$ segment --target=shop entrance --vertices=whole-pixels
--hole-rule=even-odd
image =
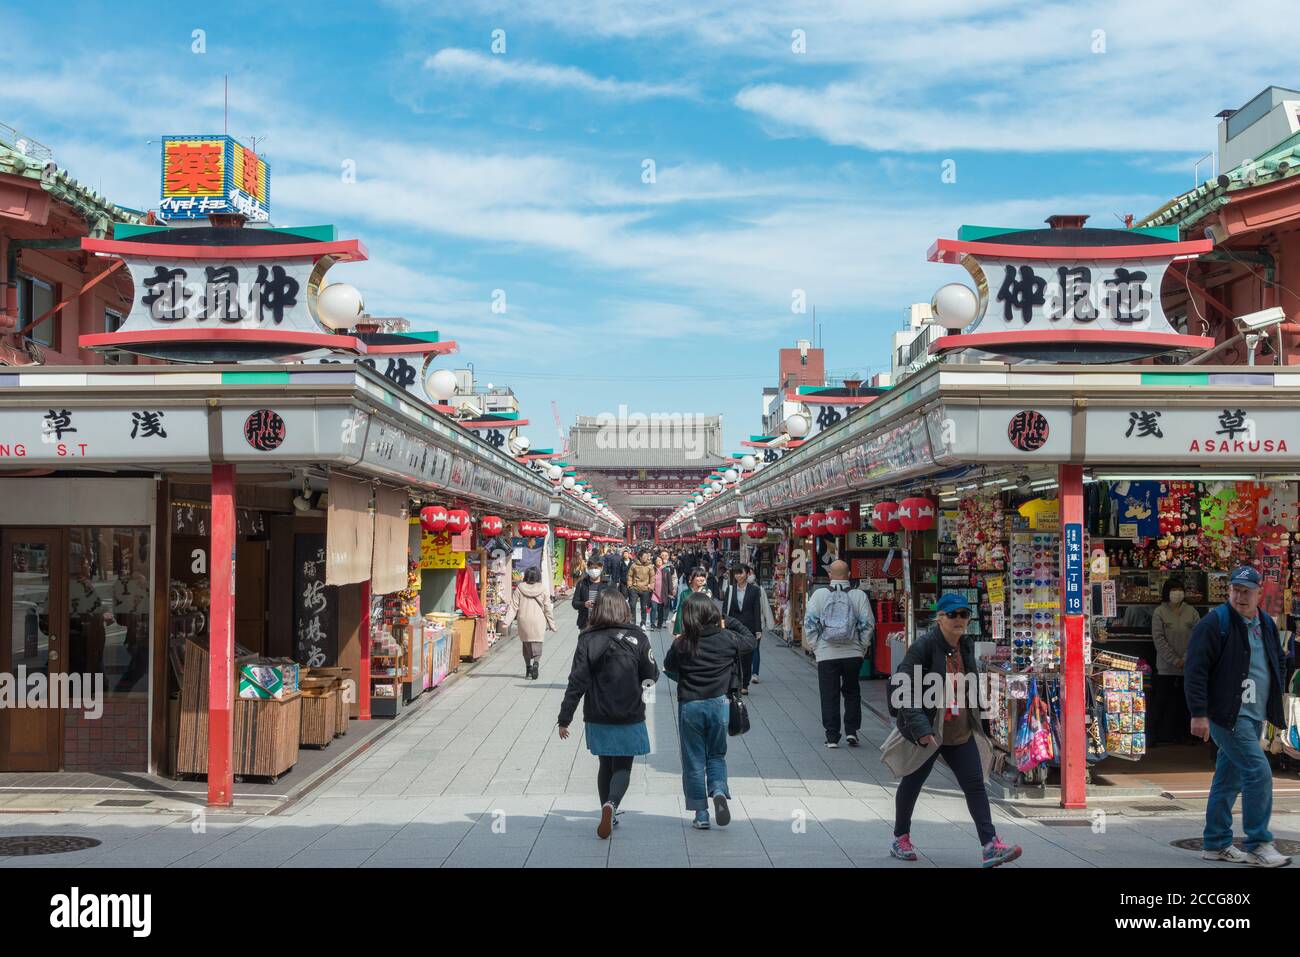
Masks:
[[[64,715],[60,700],[49,692],[67,666],[68,652],[67,550],[62,529],[7,529],[0,533],[0,679],[11,684],[3,693],[16,698],[0,710],[0,771],[57,771],[61,769]],[[43,707],[17,707],[16,695],[26,697],[33,676],[46,683]]]

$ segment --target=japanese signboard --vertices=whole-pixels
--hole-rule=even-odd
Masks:
[[[1103,454],[1112,461],[1150,462],[1174,457],[1212,464],[1240,460],[1288,460],[1300,452],[1300,419],[1290,409],[1274,407],[1255,408],[1234,402],[1198,408],[1144,406],[1089,408],[1087,420],[1088,454]]]
[[[980,257],[980,264],[988,278],[991,302],[983,320],[970,331],[990,331],[991,327],[1054,329],[1081,327],[1116,330],[1174,332],[1161,310],[1159,290],[1168,263],[1163,261],[1023,261]]]
[[[165,220],[203,219],[214,213],[238,213],[255,222],[270,220],[269,171],[266,160],[228,135],[169,135],[162,138],[162,171],[159,216]]]
[[[1068,522],[1064,528],[1064,572],[1063,576],[1065,615],[1083,615],[1083,590],[1084,572],[1083,549],[1083,532],[1081,523]]]
[[[421,553],[420,566],[421,570],[440,569],[459,569],[465,567],[465,552],[453,550],[452,535],[446,532],[426,533],[421,537]]]
[[[872,531],[850,531],[846,537],[846,550],[852,552],[858,552],[895,549],[900,547],[900,536],[895,533],[883,533]]]
[[[337,661],[338,617],[337,587],[325,585],[325,533],[299,533],[294,536],[293,611],[294,644],[293,651],[294,660],[307,667],[325,667]]]

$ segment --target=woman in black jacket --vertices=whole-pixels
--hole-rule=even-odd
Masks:
[[[752,633],[735,619],[722,616],[713,598],[696,591],[683,599],[681,636],[671,645],[665,660],[665,672],[678,683],[678,721],[682,755],[683,785],[687,809],[695,812],[694,828],[709,829],[708,798],[712,796],[718,826],[726,826],[730,820],[726,761],[729,707],[727,693],[735,672],[737,682],[741,657],[752,652],[757,643]]]
[[[599,758],[598,790],[602,808],[597,834],[602,839],[609,837],[619,805],[628,788],[634,756],[650,753],[650,743],[645,721],[644,688],[657,682],[659,671],[646,634],[630,623],[630,606],[614,587],[601,591],[592,606],[587,628],[579,636],[567,687],[558,718],[559,738],[567,739],[579,698],[583,698],[583,713],[588,749]]]

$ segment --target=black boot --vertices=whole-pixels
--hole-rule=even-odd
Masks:
[[[529,677],[534,680],[538,679],[539,675],[539,658],[532,658],[529,664]]]

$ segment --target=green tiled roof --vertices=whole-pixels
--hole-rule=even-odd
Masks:
[[[1137,223],[1141,227],[1172,225],[1184,230],[1193,227],[1200,219],[1231,202],[1231,194],[1241,190],[1280,181],[1300,174],[1300,134],[1296,134],[1254,159],[1238,166],[1215,179],[1205,181],[1193,189],[1175,198]],[[1254,169],[1254,182],[1246,180],[1249,167]],[[1220,185],[1221,179],[1226,175],[1227,185]]]
[[[91,238],[103,238],[110,234],[113,222],[123,222],[137,224],[144,222],[144,217],[138,212],[116,205],[95,191],[75,180],[66,170],[55,167],[49,174],[45,174],[45,164],[22,154],[0,142],[0,173],[31,179],[39,182],[44,190],[57,200],[75,209],[86,220]]]

